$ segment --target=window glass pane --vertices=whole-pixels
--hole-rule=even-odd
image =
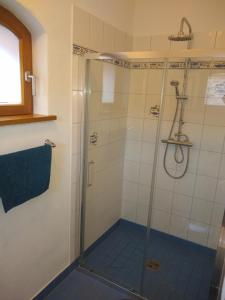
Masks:
[[[5,26],[0,25],[0,105],[10,105],[21,104],[22,101],[21,92],[20,63],[19,40],[16,35],[9,30]]]

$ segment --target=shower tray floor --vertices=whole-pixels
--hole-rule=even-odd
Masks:
[[[143,296],[149,299],[154,300],[207,300],[213,268],[216,251],[196,244],[155,230],[151,230],[150,235],[147,252],[147,259],[159,262],[160,266],[157,271],[146,266],[144,273],[143,290]],[[88,250],[85,259],[85,267],[110,280],[133,291],[140,293],[142,270],[146,233],[146,228],[142,226],[124,220],[120,220],[107,235]]]

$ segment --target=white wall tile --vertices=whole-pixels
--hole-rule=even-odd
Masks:
[[[195,174],[191,173],[186,173],[185,176],[180,179],[175,181],[175,186],[174,191],[177,193],[189,196],[192,196],[194,191],[194,187],[196,178]]]
[[[212,201],[213,201],[215,194],[216,190],[217,180],[216,179],[211,177],[198,175],[196,179],[196,183],[195,187],[194,196],[198,198],[207,200]]]
[[[176,215],[178,215],[184,217],[189,217],[191,211],[192,201],[192,197],[191,197],[184,195],[175,193],[174,196],[173,200],[172,213]]]
[[[151,50],[168,50],[170,47],[170,41],[168,40],[168,36],[166,35],[160,35],[156,36],[152,36],[151,39]]]
[[[225,48],[225,31],[217,31],[216,40],[215,48]]]
[[[170,218],[170,214],[169,214],[165,212],[153,209],[152,212],[151,227],[154,229],[164,232],[168,232],[169,230]]]
[[[207,246],[207,242],[209,230],[209,226],[202,223],[195,222],[191,222],[189,225],[188,238],[188,240],[205,246],[206,244]]]
[[[162,86],[162,82],[163,72],[162,70],[150,70],[148,71],[147,84],[147,94],[155,94],[160,95]]]
[[[205,120],[204,121],[205,125],[218,126],[225,126],[225,107],[223,106],[218,106],[220,107],[215,106],[211,106],[207,105],[206,108],[205,116]]]
[[[219,176],[220,179],[225,179],[225,156],[224,153],[221,157],[220,165]]]
[[[122,205],[122,218],[126,219],[127,220],[132,222],[136,222],[136,205],[131,203],[123,202]]]
[[[155,192],[155,195],[153,203],[153,208],[156,209],[164,211],[168,213],[172,212],[171,211],[172,205],[173,193],[166,190],[161,189],[157,188]]]
[[[115,34],[114,28],[112,26],[105,23],[103,25],[103,52],[114,52],[114,48]]]
[[[211,223],[214,227],[215,226],[221,227],[224,213],[225,206],[225,202],[224,204],[220,204],[214,203],[214,205],[212,215]]]
[[[125,51],[126,49],[126,34],[123,32],[119,30],[115,29],[113,30],[115,30],[114,47],[114,51],[119,52]]]
[[[130,94],[129,97],[128,115],[128,116],[136,118],[145,116],[144,115],[145,107],[145,95]]]
[[[216,32],[214,31],[210,31],[212,32],[198,32],[194,33],[194,36],[191,47],[194,48],[211,49],[212,49],[215,47],[216,39]]]
[[[83,93],[78,91],[79,92],[73,92],[72,105],[72,122],[75,123],[80,123],[82,120],[83,111],[84,97]]]
[[[222,152],[224,143],[225,132],[225,128],[224,127],[214,126],[204,126],[203,131],[201,146],[201,149],[209,151]]]
[[[90,34],[89,45],[90,49],[101,52],[103,48],[103,22],[99,19],[94,16],[91,15],[90,18]]]
[[[75,6],[74,7],[74,26],[73,31],[74,35],[73,38],[73,42],[84,47],[89,47],[90,35],[90,15],[86,12]]]
[[[149,185],[149,186],[151,185],[152,175],[152,164],[142,163],[141,162],[140,166],[139,183],[145,185]]]
[[[148,207],[150,200],[150,187],[149,185],[145,185],[141,184],[139,185],[138,196],[138,206],[147,207]]]
[[[80,124],[73,124],[72,129],[72,153],[73,155],[78,154],[81,152],[81,129]]]
[[[141,140],[142,136],[143,126],[143,119],[131,118],[127,118],[127,139],[130,140]]]
[[[137,210],[136,221],[137,223],[142,225],[147,226],[148,212],[148,207],[142,206],[137,206]]]
[[[156,120],[146,119],[144,120],[143,135],[143,140],[147,142],[155,143],[156,141],[156,133],[158,121]]]
[[[191,219],[196,221],[208,224],[210,224],[213,208],[213,203],[209,201],[202,200],[197,198],[194,198],[192,206],[191,217]]]
[[[152,164],[154,160],[155,146],[155,144],[144,142],[142,144],[141,158],[141,162],[143,163]]]
[[[144,70],[132,69],[130,73],[130,93],[133,94],[145,94],[146,91],[147,77],[148,72],[145,68]]]
[[[172,215],[170,223],[170,234],[171,234],[180,238],[185,239],[187,238],[188,224],[188,219],[178,216]]]
[[[127,160],[125,160],[124,165],[124,179],[130,181],[138,182],[139,180],[139,167],[140,169],[139,163]]]
[[[211,227],[209,231],[208,243],[208,247],[215,249],[217,249],[220,235],[221,227]]]
[[[209,70],[190,70],[189,72],[189,76],[187,88],[187,95],[191,97],[205,97],[206,90],[209,73]]]
[[[183,127],[183,132],[188,136],[190,141],[193,143],[193,147],[194,149],[198,149],[200,147],[202,132],[202,125],[198,124],[189,123],[185,123]]]
[[[72,171],[71,169],[72,175],[72,183],[74,183],[74,184],[79,182],[80,174],[81,161],[81,157],[80,154],[75,154],[77,155],[72,155]]]
[[[158,121],[158,116],[151,113],[151,108],[156,106],[156,105],[160,106],[161,99],[160,95],[154,94],[147,94],[146,97],[145,108],[144,112],[144,116],[145,118]]]
[[[199,161],[198,170],[198,174],[203,175],[214,177],[217,177],[218,175],[220,163],[220,154],[215,152],[204,151],[200,151]]]
[[[125,156],[125,158],[129,160],[136,161],[138,162],[140,160],[141,148],[141,142],[137,141],[128,141],[130,140],[126,141]]]
[[[123,185],[123,193],[122,197],[127,200],[125,201],[131,202],[136,204],[137,203],[138,193],[138,184],[124,180]]]
[[[215,201],[216,203],[225,204],[225,179],[219,179],[217,185],[216,193],[215,197]]]
[[[146,36],[134,36],[133,39],[133,51],[143,51],[150,50],[151,48],[151,41],[150,37]]]
[[[198,162],[199,156],[199,149],[195,149],[191,148],[190,151],[189,155],[190,155],[188,167],[188,172],[193,173],[197,173]],[[186,158],[183,164],[182,162],[179,166],[177,163],[177,170],[181,170],[181,172],[183,171],[186,165]],[[187,158],[187,149],[185,149],[184,152]]]

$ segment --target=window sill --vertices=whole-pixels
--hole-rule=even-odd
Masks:
[[[6,116],[0,116],[0,126],[10,125],[23,124],[28,123],[43,122],[48,121],[52,121],[57,119],[57,116],[53,115],[44,115],[34,114],[30,114],[28,115],[24,115]]]

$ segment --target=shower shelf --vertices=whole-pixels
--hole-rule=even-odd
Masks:
[[[161,141],[162,143],[171,144],[183,146],[192,147],[193,145],[191,142],[187,141],[179,141],[172,139],[162,139]]]

